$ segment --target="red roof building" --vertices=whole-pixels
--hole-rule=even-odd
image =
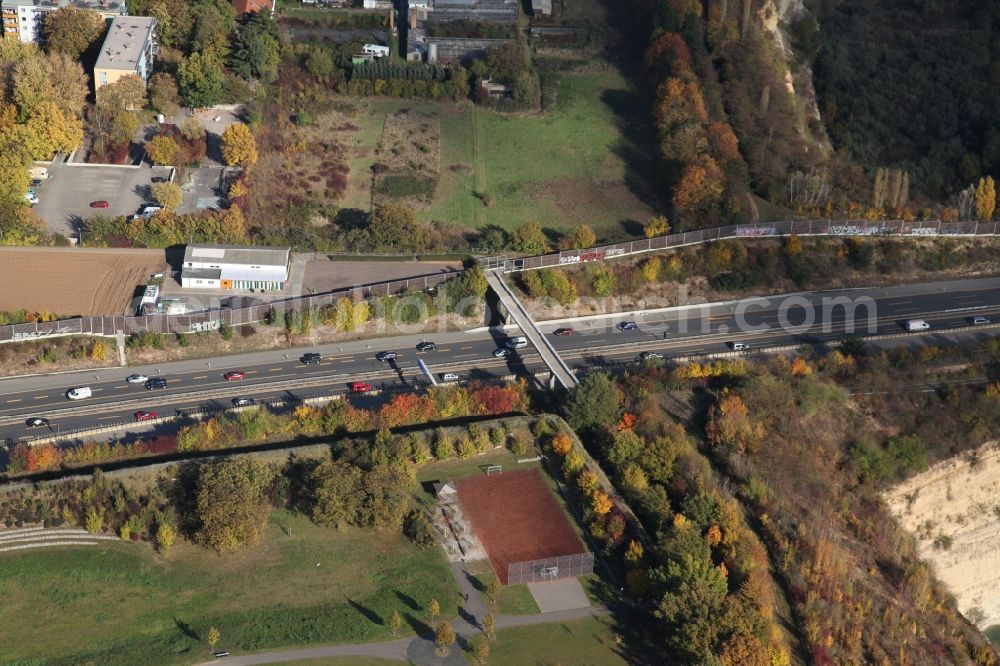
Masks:
[[[274,11],[275,0],[232,0],[233,6],[239,16],[249,13],[255,13],[265,9]]]

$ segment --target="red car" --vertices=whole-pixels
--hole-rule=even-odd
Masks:
[[[231,371],[224,374],[223,376],[227,381],[240,380],[245,379],[246,374],[242,371]]]
[[[371,385],[369,385],[363,382],[355,382],[350,385],[350,389],[352,393],[367,393],[373,390]]]
[[[90,208],[100,208],[104,209],[109,208],[110,203],[106,200],[97,200],[90,203]]]
[[[156,412],[150,411],[137,411],[134,415],[135,421],[141,421],[152,420],[157,418]]]
[[[574,329],[566,327],[567,328],[560,328],[553,331],[553,336],[568,336],[574,334]]]

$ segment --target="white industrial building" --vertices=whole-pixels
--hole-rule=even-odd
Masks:
[[[239,246],[208,244],[190,244],[186,246],[181,274],[181,287],[186,288],[257,290],[266,291],[281,290],[288,279],[290,248]]]

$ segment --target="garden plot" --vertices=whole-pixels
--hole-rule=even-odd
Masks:
[[[425,206],[433,199],[440,175],[441,159],[440,121],[436,113],[403,109],[387,114],[381,139],[376,150],[375,161],[372,167],[373,179],[373,203],[404,202],[415,207]]]

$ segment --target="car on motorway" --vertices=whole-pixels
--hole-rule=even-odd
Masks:
[[[244,397],[237,397],[232,400],[233,407],[242,407],[255,405],[256,401],[252,398]]]
[[[561,327],[552,332],[554,336],[569,336],[575,334],[575,329],[568,327]]]
[[[746,351],[750,349],[749,344],[741,342],[732,342],[728,344],[733,351]]]
[[[522,336],[512,338],[508,339],[505,343],[506,347],[513,349],[518,349],[522,348],[527,347],[528,343],[528,339]]]
[[[905,329],[910,332],[926,330],[930,329],[930,324],[924,320],[920,319],[916,319],[912,320],[907,320],[905,323]]]
[[[49,420],[45,418],[41,417],[32,417],[25,420],[26,428],[35,428],[49,425]]]
[[[503,358],[508,356],[511,354],[511,350],[507,348],[499,348],[493,351],[491,355],[495,358]]]
[[[136,421],[141,421],[152,420],[157,418],[157,413],[153,411],[146,411],[142,410],[134,413],[134,417]]]
[[[447,373],[441,373],[441,380],[445,382],[454,382],[459,380],[459,376],[456,373]]]
[[[242,371],[231,371],[224,374],[223,378],[228,381],[242,380],[246,378],[246,373]]]
[[[164,183],[168,182],[169,178],[162,176],[155,176],[151,178],[151,182],[154,183]]]
[[[360,382],[352,382],[349,386],[351,392],[357,394],[364,394],[372,391],[373,387],[367,383],[358,381]]]
[[[301,362],[306,365],[317,365],[321,363],[322,359],[321,354],[317,353],[305,353],[300,359]]]
[[[990,319],[984,316],[975,316],[971,321],[972,325],[983,325],[991,323]]]
[[[105,209],[110,207],[109,201],[105,200],[95,200],[89,204],[91,208],[96,208]]]
[[[652,351],[643,351],[639,356],[640,360],[645,361],[660,359],[664,358],[662,355],[656,352]]]
[[[164,389],[167,385],[167,379],[160,377],[154,377],[147,380],[144,385],[147,390]]]
[[[66,395],[69,400],[77,400],[89,398],[92,396],[92,391],[90,387],[76,387],[78,388],[73,388],[67,391]]]
[[[620,331],[626,331],[637,330],[638,327],[636,322],[632,321],[623,321],[618,324],[617,327]]]
[[[422,341],[416,345],[416,350],[423,352],[432,351],[436,351],[437,347],[436,343],[429,341]]]
[[[127,377],[125,381],[129,384],[142,384],[146,382],[149,378],[145,375],[141,374],[132,374]]]
[[[396,352],[392,351],[383,351],[376,354],[375,358],[380,362],[395,360],[397,356]]]

